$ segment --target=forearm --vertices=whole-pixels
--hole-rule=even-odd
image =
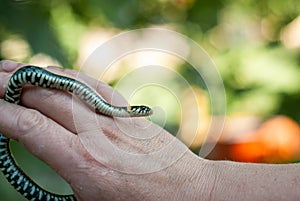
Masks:
[[[298,200],[300,196],[299,188],[300,184],[300,165],[296,164],[286,165],[278,165],[254,164],[240,163],[225,161],[213,161],[205,160],[188,151],[177,161],[166,168],[153,173],[139,175],[129,174],[129,175],[116,172],[110,173],[117,179],[119,188],[114,194],[121,200],[190,200],[276,200]],[[103,191],[108,192],[107,198],[111,199],[112,193],[108,189]],[[106,194],[102,191],[101,195]],[[128,181],[136,181],[133,183]],[[124,190],[121,193],[120,189]]]
[[[223,161],[215,162],[216,166],[217,181],[215,184],[211,199],[214,200],[258,200],[298,200],[300,196],[299,186],[300,187],[300,164],[287,164],[283,165],[275,164],[271,165],[263,164],[252,164],[229,162]]]
[[[249,200],[283,200],[299,200],[300,196],[300,164],[258,164],[242,163],[227,161],[212,161],[204,160],[191,153],[187,153],[178,163],[182,171],[182,177],[178,180],[177,187],[174,187],[177,194],[177,200]]]
[[[151,201],[158,200],[179,200],[187,200],[191,201],[195,200],[209,200],[212,188],[214,186],[215,176],[212,172],[210,161],[205,160],[200,158],[189,151],[187,151],[182,157],[169,166],[155,172],[142,174],[128,174],[113,170],[108,168],[104,173],[98,170],[105,168],[99,163],[95,163],[93,166],[85,167],[90,170],[77,173],[77,175],[82,174],[80,177],[86,179],[78,181],[78,185],[84,186],[85,190],[90,188],[90,189],[85,196],[86,191],[80,190],[80,186],[74,185],[73,189],[77,195],[82,195],[82,199],[78,200],[143,200]]]

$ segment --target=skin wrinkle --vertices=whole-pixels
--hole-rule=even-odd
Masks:
[[[167,133],[164,133],[164,130],[162,129],[159,130],[159,133],[149,138],[141,138],[133,137],[129,134],[125,133],[121,130],[119,128],[120,123],[121,123],[126,120],[122,118],[117,118],[118,122],[114,121],[111,117],[107,117],[99,116],[99,126],[101,122],[105,121],[105,124],[110,126],[105,127],[101,127],[101,128],[104,133],[111,141],[113,143],[121,149],[127,151],[134,153],[141,154],[146,154],[158,151],[166,146],[173,140],[173,136]],[[126,133],[127,132],[130,132],[131,129],[127,129],[132,124],[127,124],[127,128]],[[141,129],[141,133],[145,132],[144,129]],[[133,123],[137,122],[133,118]],[[145,124],[143,122],[143,124],[139,123],[141,125]],[[141,120],[144,121],[149,121],[147,120]],[[127,146],[130,145],[132,146]]]
[[[57,130],[52,128],[48,125],[49,120],[44,116],[43,116],[37,111],[29,109],[25,110],[20,109],[16,110],[15,114],[12,114],[12,117],[15,118],[14,124],[12,124],[9,128],[10,133],[14,135],[12,137],[28,148],[31,147],[37,147],[35,145],[36,141],[32,141],[31,139],[39,139],[43,136],[42,133],[46,133],[50,129],[53,133]],[[40,157],[45,154],[45,150],[49,150],[47,146],[51,147],[51,143],[46,143],[43,149],[32,149],[31,151],[35,156]],[[67,144],[68,140],[59,139],[57,135],[53,134],[52,140],[53,138],[56,142],[61,141],[63,145],[62,150],[74,150],[72,149],[65,149]],[[21,107],[4,102],[5,105],[9,104],[14,107]],[[56,154],[52,154],[54,160]],[[39,142],[39,147],[41,147],[41,142]],[[58,168],[53,168],[56,169]]]
[[[162,170],[165,174],[160,175],[160,171],[148,174],[147,177],[149,178],[151,182],[149,185],[150,186],[156,185],[160,186],[164,186],[166,187],[164,195],[168,195],[171,193],[175,195],[174,196],[173,200],[193,200],[195,199],[190,199],[189,190],[191,189],[185,189],[186,184],[189,183],[194,175],[191,171],[181,172],[181,164],[182,165],[186,166],[189,164],[188,160],[189,160],[187,156],[191,152],[187,152],[180,159],[179,158],[177,163],[174,163],[168,167]],[[157,197],[157,199],[168,200],[168,196],[163,196],[165,197]],[[182,173],[180,174],[174,174],[173,171],[177,171]],[[172,189],[178,189],[178,191],[173,192]],[[173,181],[175,181],[182,181],[179,183]],[[151,194],[151,191],[148,192]],[[156,176],[158,175],[159,177]]]
[[[71,99],[71,94],[67,93],[67,92],[55,89],[47,89],[39,87],[33,86],[27,86],[29,87],[25,87],[23,93],[28,93],[28,96],[30,96],[37,93],[39,94],[39,100],[43,102],[55,103],[52,105],[57,105],[57,103],[58,103],[64,107],[61,108],[69,108],[65,110],[68,111],[69,111]],[[27,102],[25,97],[24,101]]]
[[[149,179],[150,179],[149,184],[147,185],[151,186],[155,185],[159,185],[159,181],[162,180],[162,181],[165,179],[159,179],[155,180],[151,179],[154,177],[152,176],[157,174],[159,173],[155,173],[151,174],[145,174],[137,177],[145,177]],[[171,181],[174,181],[174,178],[172,178]],[[144,195],[145,195],[145,192],[141,193]],[[132,176],[136,176],[138,175],[134,175]],[[117,185],[116,185],[117,187],[119,186]],[[151,192],[148,193],[151,194]],[[93,172],[95,171],[90,171]],[[122,178],[122,173],[121,176]],[[144,197],[143,198],[145,201]],[[137,200],[139,200],[138,198]],[[173,168],[173,165],[172,166]]]
[[[89,170],[94,166],[101,166],[102,164],[97,161],[92,157],[91,156],[83,146],[81,145],[80,140],[77,139],[79,138],[74,138],[74,143],[72,143],[76,146],[74,149],[74,146],[70,147],[70,150],[74,150],[76,151],[72,152],[74,158],[80,158],[79,163],[74,164],[76,165],[76,166],[74,174],[76,175],[78,172],[82,173],[86,172],[90,172]],[[76,161],[78,162],[78,160],[74,160]],[[86,171],[87,170],[89,171]]]
[[[45,89],[41,88],[33,87],[33,89],[28,89],[24,90],[22,98],[23,101],[24,99],[24,105],[28,107],[30,107],[34,109],[38,109],[40,107],[37,105],[32,103],[34,102],[30,100],[30,96],[31,98],[33,94],[39,94],[39,104],[43,105],[47,105],[51,104],[51,105],[55,106],[59,105],[59,109],[63,115],[61,115],[57,118],[56,122],[60,124],[75,134],[77,133],[75,128],[72,111],[72,101],[71,94],[57,90],[53,89]],[[55,119],[52,117],[57,116],[57,115],[48,110],[46,106],[41,113],[52,119]],[[66,124],[61,124],[61,122],[69,122]]]
[[[103,133],[105,134],[114,145],[115,146],[124,151],[128,153],[137,154],[135,153],[142,154],[146,154],[145,150],[138,145],[129,140],[128,138],[122,137],[118,134],[114,134],[114,133],[118,133],[120,132],[115,132],[104,127],[105,128],[102,128]],[[129,145],[131,146],[128,146]]]
[[[121,131],[120,131],[115,122],[111,117],[100,117],[100,121],[103,120],[111,123],[111,125],[107,127],[101,127],[101,129],[103,132],[109,139],[114,145],[123,150],[127,152],[138,153],[144,153],[144,147],[139,146],[134,139],[128,136]],[[128,148],[130,147],[130,151]],[[132,146],[128,146],[129,145],[130,145]]]
[[[46,117],[44,117],[38,112],[34,110],[17,110],[16,114],[12,116],[16,117],[15,125],[14,125],[9,129],[12,130],[14,134],[15,133],[19,133],[15,139],[19,141],[26,147],[36,147],[31,143],[34,142],[29,140],[33,138],[38,138],[40,134],[49,129],[49,125],[47,124]],[[34,156],[40,157],[44,155],[45,151],[49,150],[48,149],[46,145],[43,149],[32,149],[31,152]],[[61,172],[57,166],[52,166],[56,171]],[[57,142],[60,139],[56,137],[55,141]],[[66,146],[66,150],[75,150],[73,149],[69,149]],[[68,181],[70,181],[70,179],[68,178],[64,178]],[[51,129],[53,133],[55,130]],[[51,147],[51,143],[47,145],[49,146],[50,145]],[[24,122],[28,122],[25,125]],[[16,131],[15,128],[19,128]],[[60,140],[64,142],[66,141],[64,140]],[[69,145],[67,144],[63,143],[65,144],[63,145]],[[21,123],[19,122],[23,122],[23,124]],[[76,159],[76,157],[73,158]],[[7,104],[9,103],[4,103]],[[50,164],[52,163],[47,163]]]
[[[113,123],[111,124],[113,125],[106,127],[101,127],[101,128],[103,132],[110,140],[110,141],[121,149],[127,152],[129,152],[135,154],[149,154],[158,151],[166,146],[171,142],[173,138],[167,134],[163,134],[163,130],[160,131],[160,134],[156,135],[153,137],[146,139],[142,139],[134,138],[119,130],[114,121],[109,121]]]
[[[69,165],[65,165],[65,168],[57,169],[56,170],[72,187],[75,192],[79,190],[80,192],[80,187],[81,187],[80,183],[76,182],[76,178],[82,178],[82,175],[85,175],[87,171],[88,172],[98,172],[93,170],[95,166],[96,167],[101,168],[104,166],[99,162],[95,160],[87,151],[82,145],[81,142],[78,137],[73,137],[72,139],[71,137],[71,142],[67,148],[66,146],[66,150],[69,150],[70,154],[69,161],[71,161],[76,162]],[[76,168],[72,168],[70,172],[70,166]],[[78,175],[75,177],[74,179],[74,175]],[[83,176],[87,178],[89,177],[85,176]]]
[[[40,124],[45,120],[43,118],[38,111],[29,109],[28,110],[24,110],[21,106],[17,106],[10,103],[6,102],[3,100],[0,101],[2,102],[1,107],[12,107],[16,108],[13,114],[4,113],[7,115],[1,118],[5,118],[9,119],[14,118],[14,121],[9,121],[11,122],[7,129],[4,133],[8,132],[12,134],[14,139],[18,141],[21,141],[20,137],[24,137],[24,134],[28,133],[30,131],[36,126],[40,127],[39,123]],[[15,131],[13,132],[10,131]]]
[[[0,89],[0,96],[3,97],[5,93],[6,87],[7,89],[7,84],[10,78],[11,74],[9,73],[1,73],[0,76],[0,81],[2,84],[0,86],[1,86]]]
[[[196,176],[194,172],[190,169],[189,168],[191,167],[185,169],[185,171],[180,174],[172,174],[172,171],[170,171],[169,178],[169,182],[167,182],[172,184],[172,181],[183,181],[180,183],[175,183],[174,185],[174,189],[178,188],[183,190],[175,193],[175,196],[177,200],[199,200],[199,198],[195,199],[192,195],[188,193],[191,189],[190,190],[191,187],[194,188],[194,186],[189,186],[189,189],[185,189],[187,185],[188,184],[192,182]],[[173,163],[172,166],[179,171],[181,171],[178,169],[182,167],[188,167],[190,163],[188,155],[189,152],[190,154],[190,151],[187,151],[178,161],[177,163]]]
[[[15,115],[14,113],[15,120],[15,124],[17,125],[12,125],[16,128],[18,128],[16,131],[21,134],[21,136],[26,138],[26,135],[23,135],[23,133],[28,135],[29,134],[34,133],[35,130],[40,130],[44,131],[47,124],[47,120],[45,116],[41,115],[41,113],[36,110],[30,109],[26,110],[16,110],[18,111]]]
[[[104,195],[108,192],[116,191],[116,188],[111,188],[112,186],[116,186],[116,184],[114,183],[109,182],[107,179],[108,176],[117,178],[119,179],[117,175],[115,175],[119,173],[113,171],[108,175],[102,176],[104,175],[99,174],[99,169],[107,168],[93,159],[88,165],[87,168],[88,171],[81,171],[79,174],[83,174],[81,178],[98,178],[93,185],[98,186],[105,186],[105,188],[96,190],[92,188],[85,187],[91,185],[84,183],[88,180],[81,180],[82,182],[77,183],[76,182],[74,192],[79,192],[83,190],[83,188],[86,192],[87,190],[90,195],[96,195],[92,198],[89,200],[102,200],[101,198],[108,198]],[[80,166],[79,168],[80,170],[84,170],[85,167]],[[106,188],[109,187],[109,189]]]
[[[217,198],[214,198],[214,197],[216,190],[217,183],[219,183],[219,172],[217,171],[213,172],[213,170],[211,170],[211,174],[210,174],[212,178],[211,181],[212,181],[211,186],[212,187],[207,189],[208,191],[208,201],[213,201]],[[210,163],[212,167],[214,167],[214,163],[211,163],[209,160],[208,163]],[[199,189],[202,187],[198,186]],[[214,168],[209,168],[212,169],[216,169]]]

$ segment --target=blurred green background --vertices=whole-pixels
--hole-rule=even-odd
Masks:
[[[173,30],[191,38],[207,51],[216,65],[224,82],[227,98],[227,118],[236,119],[255,118],[259,123],[252,125],[252,121],[246,121],[245,126],[255,127],[265,120],[277,115],[284,115],[293,123],[300,123],[300,3],[296,0],[287,0],[283,1],[273,0],[258,1],[252,0],[214,0],[208,1],[186,0],[163,0],[141,1],[129,0],[125,1],[91,0],[70,0],[66,1],[54,0],[49,1],[3,0],[0,6],[0,59],[8,59],[16,61],[41,65],[58,65],[68,68],[79,69],[93,48],[121,32],[139,28],[158,27]],[[26,170],[42,184],[55,191],[70,192],[66,184],[62,184],[55,179],[52,183],[53,172],[47,169],[33,158],[26,155],[18,156],[20,152],[24,152],[21,146],[16,146],[15,153]],[[150,89],[146,90],[142,100],[136,98],[140,102],[146,99],[150,105],[162,104],[170,115],[166,117],[166,122],[163,126],[172,133],[176,133],[180,126],[178,104],[162,90],[158,92]],[[185,64],[174,62],[179,65],[175,68],[190,84],[197,95],[199,107],[209,107],[209,102],[203,84],[191,69]],[[0,191],[1,200],[25,200],[15,192],[1,174]],[[195,139],[192,149],[197,150],[201,146],[202,140]],[[121,76],[106,79],[109,84],[114,85]],[[177,92],[185,95],[190,92],[179,86],[178,90],[184,92]],[[210,117],[210,112],[208,108],[200,116]],[[285,162],[295,161],[299,158],[294,156]],[[170,85],[176,85],[176,79],[170,79]],[[159,93],[154,96],[160,99],[148,98],[154,93]],[[190,101],[183,99],[183,105]],[[271,162],[282,162],[278,159]]]

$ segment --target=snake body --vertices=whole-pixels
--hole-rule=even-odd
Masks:
[[[92,89],[85,84],[74,79],[52,73],[42,68],[35,66],[25,66],[16,71],[11,77],[10,79],[5,93],[4,100],[11,103],[19,104],[21,93],[23,86],[27,84],[34,85],[45,88],[52,88],[70,92],[76,95],[98,112],[108,116],[121,117],[130,117],[147,116],[152,114],[152,110],[146,106],[137,106],[117,107],[111,105],[105,101]],[[34,200],[45,201],[75,201],[76,199],[74,195],[61,195],[49,192],[38,185],[28,176],[27,176],[17,164],[12,155],[9,146],[10,139],[0,133],[0,168],[8,181],[16,190],[29,200],[36,201]]]

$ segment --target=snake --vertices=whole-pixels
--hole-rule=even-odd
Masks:
[[[152,114],[152,109],[147,106],[142,105],[140,106],[126,106],[122,107],[114,106],[105,101],[98,93],[86,84],[73,78],[53,73],[41,67],[31,65],[27,65],[18,69],[10,78],[4,96],[4,100],[10,103],[16,104],[20,104],[20,99],[24,85],[32,85],[44,88],[56,89],[64,91],[74,94],[93,108],[95,112],[112,117],[137,117],[148,116]],[[9,183],[20,193],[29,200],[34,201],[76,201],[76,198],[74,194],[64,195],[53,193],[44,189],[32,180],[19,166],[12,155],[9,144],[11,139],[0,133],[0,169]]]

